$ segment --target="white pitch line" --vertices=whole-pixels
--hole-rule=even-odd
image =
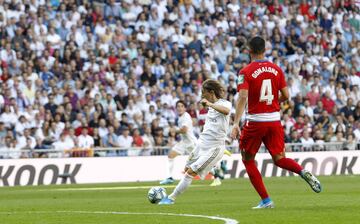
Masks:
[[[204,218],[208,219],[224,221],[225,224],[236,224],[240,223],[237,220],[233,219],[216,216],[197,215],[191,214],[186,214],[166,213],[157,213],[153,212],[151,213],[133,212],[126,212],[96,211],[25,211],[23,212],[0,212],[0,215],[8,215],[24,213],[27,214],[41,214],[58,213],[62,213],[83,214],[103,214],[124,215],[151,215],[172,216],[189,217],[200,218]]]
[[[126,186],[120,187],[100,187],[82,188],[64,188],[46,189],[42,189],[39,191],[85,191],[102,190],[124,190],[143,189],[147,189],[152,187],[154,186]],[[189,187],[202,187],[207,186],[209,185],[192,185]],[[172,185],[168,186],[162,186],[165,188],[174,188],[177,186],[175,185]]]

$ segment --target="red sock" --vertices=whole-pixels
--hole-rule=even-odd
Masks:
[[[275,162],[276,165],[284,169],[291,171],[295,173],[300,174],[300,173],[303,169],[295,160],[288,158],[282,158]]]
[[[269,197],[262,179],[262,177],[260,173],[257,168],[254,160],[246,161],[242,160],[244,164],[249,177],[252,184],[262,199],[268,198]]]

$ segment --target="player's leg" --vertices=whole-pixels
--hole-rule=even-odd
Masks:
[[[295,161],[289,158],[285,158],[285,152],[284,133],[283,128],[280,123],[281,122],[277,122],[272,126],[268,127],[267,134],[263,137],[263,141],[265,146],[268,150],[272,156],[274,163],[278,166],[284,169],[300,174],[300,173],[303,168]]]
[[[193,151],[195,152],[193,158],[195,159],[188,161],[187,168],[185,168],[186,172],[181,180],[175,188],[173,192],[166,198],[163,199],[158,203],[162,205],[174,204],[176,198],[186,190],[191,184],[194,177],[198,175],[203,179],[210,170],[222,157],[224,148],[220,147],[215,148],[211,151],[210,149],[208,154],[200,153],[201,155],[200,157],[198,147]]]
[[[178,195],[182,194],[191,184],[193,179],[197,174],[198,173],[194,172],[191,168],[186,168],[186,171],[183,177],[177,185],[172,193],[167,197],[162,199],[159,203],[161,205],[165,205],[174,204],[175,201]]]
[[[217,151],[211,150],[210,150],[209,154],[210,156],[211,154],[214,159],[207,163],[207,165],[202,168],[199,172],[199,175],[201,179],[204,179],[208,173],[211,173],[214,177],[214,179],[210,186],[218,186],[222,184],[220,180],[224,179],[224,174],[223,167],[224,169],[223,161],[221,161],[225,152],[227,151],[225,148],[225,146],[219,146],[218,149],[220,150],[217,156],[214,156],[213,154]]]
[[[222,184],[221,180],[223,180],[226,172],[227,172],[226,160],[222,160],[221,162],[216,164],[216,166],[212,169],[210,173],[214,176],[214,180],[213,181],[210,185],[211,186],[218,186]],[[224,154],[231,156],[231,152],[225,149]]]
[[[245,151],[242,151],[242,157],[243,163],[245,167],[250,180],[253,186],[261,198],[261,199],[260,203],[256,206],[252,208],[255,209],[270,208],[274,208],[274,204],[269,195],[263,182],[263,180],[261,174],[258,169],[255,162],[255,156],[254,154],[250,154]]]
[[[310,171],[303,169],[300,174],[301,177],[307,182],[314,192],[319,193],[322,191],[322,186],[320,182]]]
[[[240,148],[242,156],[242,160],[250,180],[253,186],[261,198],[261,202],[257,206],[252,208],[273,208],[274,205],[269,196],[263,182],[262,177],[257,167],[254,159],[257,152],[261,144],[261,138],[263,135],[263,128],[247,124],[243,129],[241,134],[240,141]]]
[[[190,154],[187,160],[184,171],[185,173],[183,177],[178,184],[172,193],[167,197],[163,199],[158,203],[161,205],[165,204],[163,205],[173,204],[177,196],[178,195],[185,191],[185,190],[191,183],[194,176],[196,176],[196,172],[192,171],[191,165],[199,160],[199,147],[195,147],[195,148]]]
[[[300,174],[303,169],[295,160],[288,158],[285,157],[285,152],[280,152],[282,153],[275,154],[271,153],[272,155],[273,160],[275,164],[276,165],[281,168],[284,169],[288,170],[295,173]]]
[[[219,186],[223,183],[221,183],[221,179],[225,178],[223,177],[220,163],[218,163],[210,172],[214,177],[214,179],[212,183],[211,182],[210,186]]]
[[[200,152],[201,149],[198,147],[194,151],[194,157],[195,157],[193,161],[190,160],[188,164],[187,165],[188,168],[183,178],[178,185],[177,185],[172,194],[168,195],[170,199],[175,200],[177,196],[184,192],[191,183],[192,179],[197,175],[199,175],[201,179],[205,179],[204,178],[209,172],[212,167],[222,158],[223,152],[223,148],[219,147],[213,149],[206,153],[202,151]]]
[[[284,153],[273,155],[273,157],[274,163],[278,166],[284,169],[294,172],[298,174],[307,182],[314,192],[319,193],[322,191],[322,187],[320,182],[311,172],[306,170],[298,164],[295,160],[288,158],[285,157],[285,153],[283,152]]]
[[[174,161],[177,156],[183,154],[182,151],[184,151],[182,144],[178,143],[173,148],[168,154],[168,161],[167,178],[161,181],[160,183],[161,185],[170,184],[174,183],[173,174]]]
[[[322,187],[320,182],[311,172],[306,170],[298,164],[295,160],[288,158],[285,157],[285,152],[278,154],[272,156],[275,164],[280,167],[298,174],[299,175],[307,182],[314,192],[319,193],[322,191]]]
[[[272,156],[275,165],[279,167],[296,173],[302,177],[310,186],[317,193],[321,192],[321,185],[319,181],[315,176],[305,169],[294,160],[290,158],[286,158],[285,153],[284,134],[283,129],[280,125],[280,127],[273,127],[269,128],[269,132],[264,136],[263,140],[266,147],[269,151]]]
[[[224,179],[224,176],[227,171],[227,164],[226,160],[222,160],[220,163],[220,169],[222,173],[223,178],[220,179]],[[232,154],[229,150],[225,149],[224,151],[224,155],[226,155],[230,157],[231,157]]]

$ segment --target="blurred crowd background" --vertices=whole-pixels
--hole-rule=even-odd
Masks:
[[[200,133],[207,110],[199,104],[202,82],[209,78],[219,80],[227,89],[227,99],[234,103],[237,98],[236,84],[237,72],[250,62],[246,41],[252,36],[260,35],[266,39],[266,57],[284,70],[291,95],[291,102],[282,105],[282,117],[287,143],[301,143],[305,146],[315,143],[342,142],[345,149],[357,150],[360,139],[360,22],[359,0],[322,0],[318,1],[280,0],[269,1],[251,0],[114,0],[101,1],[80,0],[0,0],[0,158],[47,157],[47,153],[14,153],[9,156],[6,151],[50,149],[68,150],[73,148],[116,147],[124,148],[143,147],[141,154],[154,154],[153,148],[160,146],[173,146],[179,139],[175,129],[177,122],[175,104],[180,99],[188,103],[188,111],[193,118],[196,135]],[[229,139],[227,144],[236,146],[237,142]],[[128,155],[113,150],[112,155]]]

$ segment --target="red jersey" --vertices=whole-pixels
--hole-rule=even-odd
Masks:
[[[336,105],[334,101],[330,98],[328,98],[324,96],[323,98],[322,96],[321,102],[323,103],[323,107],[328,113],[332,113],[332,110],[335,105]]]
[[[286,83],[284,74],[280,68],[276,65],[268,61],[263,60],[259,60],[251,63],[241,70],[239,73],[237,81],[237,88],[239,92],[242,89],[248,89],[248,109],[247,120],[252,121],[280,121],[280,115],[279,96],[279,92],[282,88],[286,87]]]

